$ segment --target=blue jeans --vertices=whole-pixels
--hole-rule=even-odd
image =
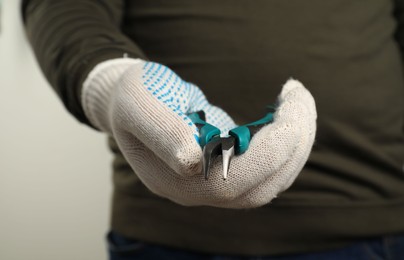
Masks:
[[[396,235],[386,236],[365,240],[340,249],[311,253],[298,254],[283,256],[259,256],[253,257],[239,256],[219,255],[202,253],[187,251],[131,240],[124,237],[114,232],[108,233],[109,256],[111,260],[131,260],[138,259],[143,260],[147,259],[154,260],[156,259],[161,260],[167,259],[184,260],[271,260],[374,260],[378,259],[399,260],[404,259],[404,235]]]

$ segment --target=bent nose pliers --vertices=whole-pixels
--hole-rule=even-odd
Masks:
[[[199,143],[203,150],[203,171],[205,179],[208,179],[210,166],[213,160],[220,155],[222,155],[223,169],[223,178],[226,179],[228,174],[230,163],[233,156],[243,154],[247,149],[252,138],[261,128],[270,123],[273,122],[273,115],[276,109],[272,106],[268,106],[270,111],[262,118],[260,120],[237,127],[228,132],[229,136],[227,137],[220,137],[220,129],[212,125],[207,123],[204,111],[198,111],[187,115],[198,128],[200,134]]]

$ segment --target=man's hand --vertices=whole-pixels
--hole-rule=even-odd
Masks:
[[[232,160],[227,179],[223,181],[221,159],[217,160],[211,168],[209,180],[205,180],[202,175],[186,176],[181,176],[175,173],[169,166],[138,140],[134,140],[139,151],[132,159],[132,166],[143,182],[150,190],[159,195],[170,199],[180,204],[190,206],[204,205],[227,208],[249,208],[261,206],[268,203],[280,193],[289,187],[298,175],[308,158],[313,144],[316,131],[316,110],[314,100],[310,93],[306,90],[300,82],[290,79],[283,88],[282,92],[278,98],[279,106],[274,116],[274,122],[261,129],[252,139],[248,150],[240,156],[235,156]]]
[[[235,126],[234,122],[223,110],[208,103],[201,90],[193,84],[184,81],[168,68],[160,64],[136,59],[117,59],[104,62],[95,67],[84,83],[82,95],[82,103],[87,116],[94,126],[113,135],[127,160],[133,167],[139,163],[134,161],[140,151],[139,141],[166,164],[175,173],[184,176],[190,176],[201,172],[201,149],[198,143],[198,129],[186,115],[199,110],[206,111],[209,121],[226,131]]]
[[[199,133],[186,114],[204,109],[207,116],[207,122],[218,127],[225,132],[236,126],[229,116],[222,110],[209,104],[199,88],[182,80],[169,69],[159,64],[130,60],[129,65],[118,62],[122,69],[113,61],[106,62],[96,67],[85,82],[83,90],[83,106],[91,122],[97,127],[113,135],[128,162],[142,181],[152,192],[181,204],[190,206],[203,205],[230,208],[248,208],[261,206],[269,202],[281,192],[290,186],[306,162],[313,144],[316,130],[316,110],[313,98],[300,82],[293,80],[287,82],[278,98],[278,105],[274,118],[274,122],[262,128],[252,139],[248,150],[244,154],[233,157],[227,180],[223,180],[220,160],[215,161],[210,170],[210,178],[206,181],[201,174],[201,163],[202,151],[196,139]]]

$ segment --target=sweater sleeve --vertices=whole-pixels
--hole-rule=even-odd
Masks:
[[[146,59],[139,47],[119,30],[124,8],[124,0],[22,0],[22,13],[27,35],[39,64],[48,81],[62,100],[66,108],[80,121],[89,125],[89,121],[85,116],[80,100],[82,84],[90,71],[99,63],[108,59],[126,56]]]

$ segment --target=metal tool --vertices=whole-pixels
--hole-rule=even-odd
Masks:
[[[252,137],[264,126],[272,122],[273,120],[273,114],[275,111],[275,107],[269,106],[269,112],[261,119],[251,123],[237,127],[229,131],[229,137],[220,137],[220,129],[207,123],[206,120],[204,111],[199,111],[188,115],[198,128],[200,132],[200,137],[199,142],[203,150],[203,170],[205,179],[208,179],[210,167],[214,159],[221,155],[222,155],[223,170],[223,178],[226,179],[227,177],[232,157],[243,153],[247,150]]]
[[[220,129],[206,122],[206,117],[204,111],[199,111],[189,114],[188,116],[198,128],[200,136],[199,137],[199,143],[203,150],[203,170],[205,179],[208,179],[209,175],[209,169],[212,161],[221,154],[221,143],[222,139],[219,134],[221,133]]]
[[[234,155],[238,155],[242,154],[247,151],[251,140],[254,135],[263,127],[273,122],[273,115],[275,111],[275,106],[268,106],[269,111],[264,117],[256,121],[235,128],[229,131],[230,138],[228,137],[229,140],[227,145],[223,146],[223,150],[222,154],[223,158],[223,175],[226,179],[229,169],[231,160]]]

